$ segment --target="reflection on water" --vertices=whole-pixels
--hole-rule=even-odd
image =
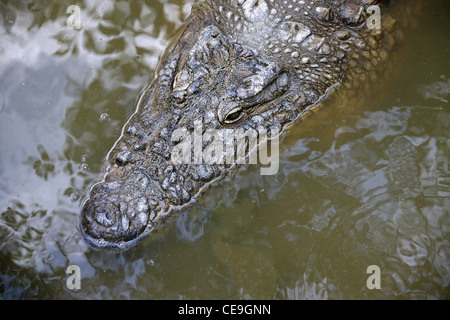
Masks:
[[[79,1],[82,14],[81,30],[66,27],[68,1],[2,2],[0,8],[2,42],[0,50],[0,298],[82,298],[105,299],[151,298],[334,299],[414,298],[419,299],[449,298],[450,266],[449,221],[450,177],[448,168],[450,115],[448,103],[450,88],[446,29],[448,10],[442,1],[429,5],[430,13],[422,15],[419,30],[408,35],[398,78],[388,79],[383,91],[357,106],[331,106],[297,126],[282,142],[279,174],[272,176],[261,176],[256,166],[243,167],[222,183],[210,189],[196,206],[183,214],[164,230],[142,241],[137,247],[125,252],[94,251],[82,238],[79,228],[79,207],[90,185],[100,176],[105,156],[120,134],[122,126],[133,111],[140,94],[151,78],[159,57],[176,29],[189,12],[189,5],[181,1],[158,0],[147,4],[140,1]],[[81,267],[81,291],[70,291],[66,285],[66,269],[71,263]],[[381,289],[369,290],[366,285],[369,265],[378,265],[381,271]]]

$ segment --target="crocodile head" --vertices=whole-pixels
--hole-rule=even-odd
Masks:
[[[157,77],[143,94],[136,112],[127,123],[120,138],[108,155],[108,168],[103,180],[94,186],[82,209],[82,228],[87,238],[96,246],[127,247],[159,226],[174,213],[193,203],[206,186],[222,177],[234,167],[234,163],[208,163],[197,157],[195,147],[189,150],[189,142],[195,142],[195,135],[239,129],[255,132],[260,136],[261,130],[280,129],[299,118],[305,110],[319,104],[329,91],[345,81],[351,82],[359,74],[373,67],[381,57],[366,26],[366,3],[372,4],[377,1],[332,1],[327,5],[316,5],[314,1],[225,0],[205,0],[194,5],[191,16],[167,50],[157,71]],[[173,152],[181,142],[187,151],[187,162],[173,162]],[[213,138],[200,140],[200,149],[205,150],[219,140],[217,133]],[[223,148],[223,156],[228,156]]]

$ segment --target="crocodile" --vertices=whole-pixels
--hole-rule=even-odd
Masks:
[[[279,128],[282,135],[306,113],[326,104],[327,99],[346,89],[355,91],[368,89],[373,74],[388,61],[389,53],[400,37],[395,35],[395,8],[406,7],[405,1],[357,0],[198,0],[192,6],[191,13],[167,48],[158,65],[153,79],[142,94],[135,112],[125,125],[119,138],[107,156],[104,177],[92,186],[81,210],[81,228],[87,241],[96,247],[129,248],[154,231],[160,229],[172,217],[195,203],[206,188],[237,168],[237,163],[174,162],[171,156],[180,142],[180,135],[175,134],[180,127],[191,137],[198,129],[195,125],[201,123],[200,134],[209,130],[234,129]],[[200,145],[205,148],[213,142],[204,139]]]

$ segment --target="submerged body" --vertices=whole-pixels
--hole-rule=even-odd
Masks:
[[[196,145],[187,151],[189,161],[175,162],[173,154],[185,137],[194,137],[210,130],[242,129],[260,134],[276,128],[280,131],[300,119],[302,114],[323,103],[326,98],[342,88],[363,89],[368,87],[378,68],[382,66],[394,44],[395,16],[391,16],[392,1],[350,0],[315,1],[311,0],[203,0],[193,4],[192,13],[166,52],[157,71],[157,76],[142,96],[136,112],[127,123],[120,138],[108,155],[108,167],[104,179],[93,187],[82,211],[82,229],[88,240],[96,246],[126,248],[158,227],[176,212],[195,202],[202,190],[232,170],[237,162],[213,163],[196,158]],[[207,149],[216,139],[200,141],[200,149]],[[382,15],[373,18],[379,9]],[[397,6],[405,4],[398,0]]]

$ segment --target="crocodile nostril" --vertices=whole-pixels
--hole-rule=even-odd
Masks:
[[[96,208],[94,214],[94,218],[97,223],[103,226],[108,227],[109,227],[115,224],[117,215],[116,213],[116,209],[111,207],[105,207],[107,208],[101,207],[103,208]]]

